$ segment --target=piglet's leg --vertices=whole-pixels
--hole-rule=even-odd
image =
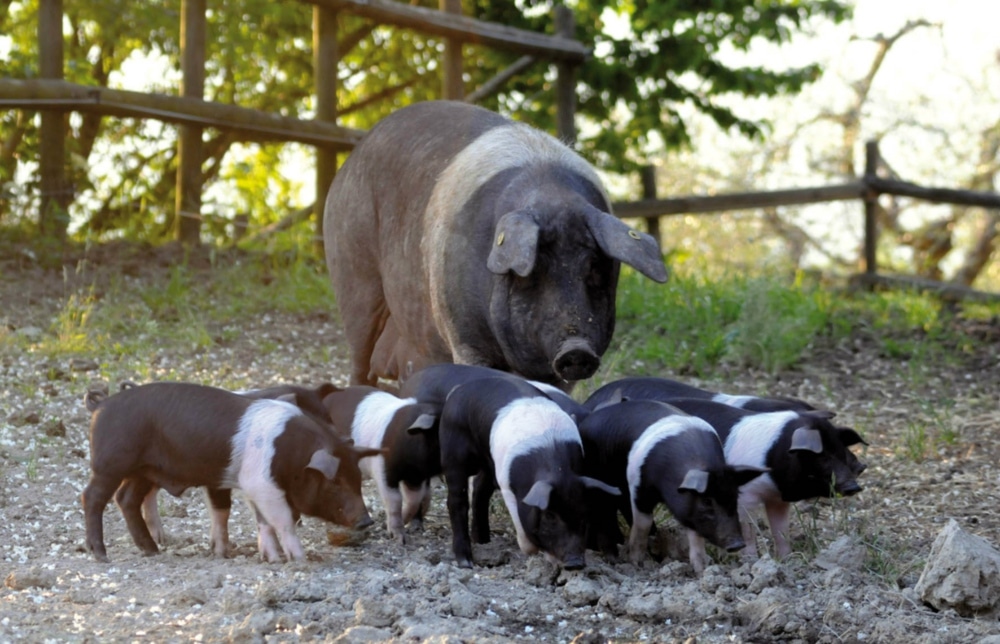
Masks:
[[[695,572],[699,577],[703,572],[708,562],[705,546],[705,538],[693,530],[688,530],[689,556],[690,563]]]
[[[280,547],[278,543],[274,529],[269,525],[254,503],[249,504],[254,511],[257,523],[258,531],[258,549],[262,557],[270,563],[278,563],[282,561]]]
[[[637,564],[645,560],[647,556],[648,542],[649,535],[654,521],[652,514],[647,514],[639,511],[633,508],[633,521],[630,532],[628,548],[630,561]]]
[[[81,497],[85,517],[87,545],[97,561],[106,563],[109,561],[106,551],[103,535],[103,512],[108,502],[113,496],[121,481],[117,478],[99,475],[95,473],[90,480]]]
[[[158,548],[149,531],[142,515],[142,506],[147,493],[154,487],[152,482],[143,478],[126,478],[115,494],[115,499],[125,519],[129,531],[135,544],[147,555],[152,555],[158,553]]]
[[[741,504],[739,507],[739,513],[742,535],[746,545],[744,549],[741,553],[741,557],[747,559],[756,559],[758,556],[756,523],[752,511]]]
[[[166,544],[166,536],[158,509],[157,498],[159,488],[155,486],[146,494],[142,504],[142,514],[148,530],[155,542],[162,546]]]
[[[211,519],[210,540],[213,553],[216,557],[225,558],[228,554],[230,544],[228,530],[228,521],[231,510],[231,489],[206,489],[206,494],[211,510]]]
[[[386,513],[387,526],[390,536],[396,539],[400,545],[405,544],[405,535],[402,511],[403,503],[403,498],[399,488],[390,486],[386,479],[384,458],[377,458],[373,464],[371,475],[375,482]]]
[[[458,566],[464,568],[473,568],[472,550],[468,524],[469,518],[469,504],[468,475],[462,471],[446,473],[447,491],[447,504],[452,531],[453,552]]]
[[[765,504],[766,513],[768,518],[770,528],[775,545],[776,557],[779,559],[783,559],[791,553],[791,547],[789,541],[790,515],[790,504],[782,501],[773,501]]]
[[[400,483],[400,490],[403,498],[402,505],[402,519],[404,525],[409,525],[412,530],[418,531],[423,529],[423,519],[429,507],[431,498],[429,481],[425,481],[414,489],[404,482]]]
[[[262,499],[256,499],[255,505],[260,535],[266,532],[262,523],[271,528],[287,558],[292,561],[304,561],[305,555],[303,547],[295,532],[293,514],[283,495],[275,495]],[[269,556],[268,560],[273,561]]]

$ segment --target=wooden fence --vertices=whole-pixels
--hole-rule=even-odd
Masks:
[[[773,191],[732,193],[709,196],[691,196],[663,199],[655,199],[655,184],[650,177],[643,177],[644,199],[636,202],[621,202],[614,204],[615,215],[625,218],[645,218],[650,232],[659,230],[659,217],[684,214],[712,213],[736,210],[802,205],[845,200],[861,200],[864,205],[864,271],[855,277],[855,283],[868,288],[879,286],[900,286],[936,292],[948,297],[1000,302],[1000,294],[975,290],[962,285],[907,276],[879,275],[877,261],[878,227],[877,223],[878,199],[882,194],[910,197],[929,202],[1000,209],[1000,197],[997,193],[923,186],[909,182],[879,177],[877,173],[881,160],[877,140],[866,143],[865,174],[858,179],[841,184]]]
[[[567,141],[575,141],[575,70],[591,52],[574,38],[575,25],[572,12],[560,4],[555,11],[555,35],[547,35],[462,17],[458,0],[441,0],[441,12],[388,0],[299,0],[313,5],[313,39],[316,115],[313,121],[290,118],[235,106],[203,101],[207,0],[182,0],[180,28],[182,79],[179,97],[140,93],[67,83],[63,78],[63,0],[40,0],[38,25],[39,79],[0,78],[0,107],[40,110],[40,228],[44,234],[65,233],[65,222],[58,224],[73,199],[73,190],[66,180],[65,111],[77,111],[124,117],[151,118],[179,126],[175,221],[176,238],[189,243],[198,242],[201,218],[202,131],[209,127],[238,134],[244,141],[296,141],[316,147],[316,224],[321,227],[324,196],[335,174],[338,152],[351,149],[364,132],[336,125],[337,15],[345,11],[378,22],[445,38],[443,98],[478,101],[498,90],[506,80],[540,60],[556,65],[557,136]],[[464,98],[462,44],[473,43],[522,54],[512,66]]]
[[[175,229],[178,240],[194,242],[200,233],[202,130],[207,127],[237,133],[244,141],[296,141],[316,147],[316,220],[321,227],[324,196],[336,172],[336,153],[352,149],[364,132],[336,125],[336,28],[338,12],[348,12],[378,22],[445,38],[443,98],[476,102],[498,90],[506,81],[539,60],[553,63],[557,71],[557,136],[569,142],[575,140],[575,70],[591,52],[574,38],[574,15],[562,5],[555,7],[555,35],[550,36],[480,21],[460,15],[459,0],[440,0],[440,12],[389,0],[300,0],[313,5],[314,74],[316,81],[316,118],[309,121],[203,100],[207,0],[182,0],[181,34],[183,79],[180,96],[165,96],[73,84],[63,81],[62,0],[40,0],[38,29],[41,78],[31,80],[0,78],[0,108],[28,108],[41,111],[40,152],[41,203],[40,225],[44,233],[58,229],[52,222],[55,213],[65,212],[74,194],[65,179],[65,111],[78,111],[125,117],[150,118],[179,125]],[[913,278],[879,275],[876,254],[878,231],[876,217],[878,196],[885,194],[904,196],[940,203],[1000,208],[1000,196],[994,193],[928,187],[878,177],[879,155],[876,141],[867,143],[865,175],[845,184],[772,191],[656,199],[653,173],[643,173],[644,200],[615,204],[615,214],[624,218],[646,218],[649,230],[658,239],[659,217],[859,199],[865,204],[864,271],[857,280],[867,287],[881,284],[913,286],[955,296],[997,300],[1000,294],[979,292],[961,286]],[[462,44],[474,43],[521,54],[521,59],[465,97],[462,79]]]

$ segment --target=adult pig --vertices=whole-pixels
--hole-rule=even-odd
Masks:
[[[514,525],[520,549],[528,555],[540,551],[567,569],[579,569],[585,567],[586,515],[585,490],[595,488],[617,495],[617,490],[597,480],[582,475],[583,451],[581,439],[574,421],[553,402],[532,385],[507,378],[484,378],[461,385],[448,395],[440,420],[441,459],[448,490],[447,504],[453,535],[453,552],[460,567],[472,567],[472,551],[469,529],[469,477],[478,476],[485,483],[476,493],[474,536],[480,544],[489,540],[489,501],[494,490],[499,489]]]
[[[299,515],[314,516],[349,527],[371,524],[361,496],[361,476],[357,460],[379,452],[356,448],[316,424],[292,403],[274,400],[253,400],[222,389],[193,384],[167,382],[128,387],[112,397],[91,393],[86,398],[87,407],[92,413],[90,430],[91,478],[82,495],[88,547],[99,561],[108,561],[103,535],[103,510],[114,495],[135,544],[147,555],[159,551],[140,512],[143,500],[152,489],[160,487],[177,496],[190,487],[206,487],[212,508],[212,541],[215,554],[224,555],[228,544],[227,525],[232,488],[243,489],[258,520],[258,543],[262,556],[271,561],[280,561],[282,551],[289,560],[303,560],[304,552],[294,527]]]
[[[611,339],[615,322],[615,295],[621,261],[660,283],[668,276],[656,240],[627,226],[612,215],[609,198],[593,168],[556,138],[487,110],[459,102],[430,101],[400,109],[374,126],[349,156],[330,187],[325,206],[324,237],[327,262],[351,354],[351,384],[375,384],[378,378],[401,380],[428,364],[447,362],[488,366],[566,388],[594,374]]]
[[[401,544],[405,544],[406,537],[404,527],[411,522],[414,529],[419,529],[430,503],[430,478],[441,474],[440,453],[437,432],[438,407],[412,398],[400,397],[373,387],[359,385],[328,393],[323,402],[336,429],[358,446],[383,450],[380,455],[362,460],[360,467],[363,475],[374,481],[386,512],[388,532]]]
[[[707,562],[705,540],[730,552],[742,549],[745,543],[741,535],[737,506],[740,487],[761,475],[765,468],[727,465],[720,437],[707,422],[657,401],[637,400],[604,406],[591,414],[579,425],[585,452],[585,472],[619,489],[622,493],[617,508],[598,499],[592,502],[591,528],[597,536],[598,547],[607,552],[620,540],[616,508],[631,522],[628,551],[632,562],[644,560],[655,507],[663,502],[679,523],[688,530],[689,560],[696,573],[701,574]]]
[[[784,558],[792,551],[788,539],[790,505],[794,502],[812,498],[854,495],[861,491],[851,464],[849,447],[863,441],[853,429],[833,427],[828,421],[830,412],[816,411],[754,412],[707,400],[679,398],[671,400],[670,404],[707,421],[718,432],[724,443],[726,459],[730,464],[767,467],[770,472],[740,489],[740,499],[744,536],[747,542],[746,555],[757,556],[756,537],[748,512],[761,506],[765,508],[777,557]]]

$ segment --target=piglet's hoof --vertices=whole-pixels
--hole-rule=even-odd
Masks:
[[[456,565],[460,568],[464,568],[469,569],[473,568],[473,563],[471,559],[466,559],[456,559]]]

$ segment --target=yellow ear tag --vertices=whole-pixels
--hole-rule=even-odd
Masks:
[[[496,243],[497,247],[503,244],[504,240],[504,232],[501,232],[498,237]]]
[[[640,233],[634,230],[630,229],[628,232],[629,236],[637,240],[641,239],[641,237]]]

